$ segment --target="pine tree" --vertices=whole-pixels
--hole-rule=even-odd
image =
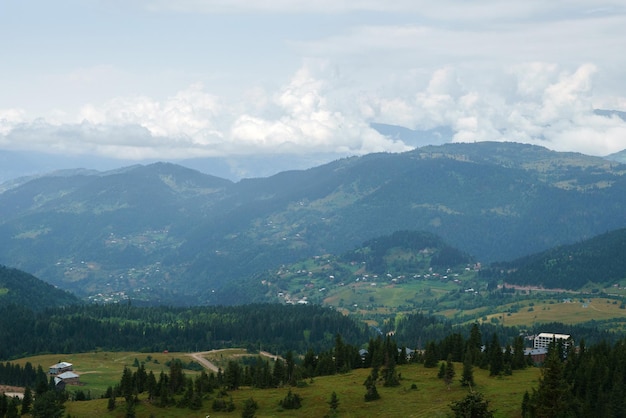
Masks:
[[[433,368],[437,366],[438,360],[438,356],[436,350],[436,346],[435,344],[432,340],[427,346],[425,351],[424,358],[424,367],[429,368]]]
[[[337,396],[336,392],[332,391],[331,397],[328,403],[329,404],[330,412],[330,417],[335,417],[337,413],[339,405],[339,400]]]
[[[295,394],[289,389],[288,393],[284,399],[283,399],[279,402],[280,406],[281,406],[286,409],[297,409],[301,408],[302,404],[302,399],[300,395],[296,394]]]
[[[131,402],[126,401],[126,407],[125,418],[135,418],[136,414],[135,409],[135,402],[131,401]]]
[[[116,405],[116,401],[115,396],[111,396],[108,398],[107,409],[107,410],[112,411],[114,410]]]
[[[380,399],[380,395],[378,393],[376,386],[376,381],[378,377],[378,368],[374,367],[364,383],[364,385],[366,388],[366,392],[364,396],[365,401],[367,402],[375,400]]]
[[[175,394],[179,394],[185,389],[186,385],[186,379],[183,370],[182,360],[178,359],[173,359],[170,364],[169,379],[169,387],[170,393]]]
[[[494,418],[494,412],[489,409],[489,401],[485,400],[480,392],[470,392],[462,400],[453,402],[450,407],[454,413],[455,418]]]
[[[490,376],[495,376],[499,375],[503,372],[504,368],[504,358],[502,350],[496,333],[494,333],[489,348],[489,364]]]
[[[54,391],[47,391],[35,397],[31,413],[34,418],[59,418],[63,416],[63,410],[64,408]]]
[[[254,418],[256,410],[258,409],[258,405],[256,401],[255,402],[253,398],[248,398],[248,399],[244,401],[243,409],[241,415],[242,418]]]
[[[523,397],[521,408],[522,412],[522,418],[529,418],[531,417],[530,412],[530,401],[531,403],[530,396],[527,390],[525,393]]]
[[[21,415],[25,415],[29,413],[32,406],[33,401],[33,397],[31,389],[27,386],[25,389],[24,395],[22,400],[21,411]]]
[[[445,363],[440,363],[439,371],[438,372],[437,376],[439,379],[443,379],[445,376],[445,371],[446,371],[445,367]]]
[[[452,360],[452,355],[450,354],[446,363],[444,375],[444,380],[449,390],[452,382],[456,373],[455,374],[454,366]]]
[[[522,336],[519,336],[515,338],[513,346],[513,350],[512,369],[514,370],[518,370],[526,368],[527,364],[526,358],[524,354],[524,340]]]
[[[467,342],[467,349],[470,351],[472,360],[474,365],[480,364],[480,362],[482,351],[482,336],[478,324],[474,323],[470,331],[470,336]]]
[[[530,404],[531,415],[537,418],[552,418],[569,416],[569,408],[572,404],[568,384],[564,377],[564,367],[561,358],[560,350],[556,344],[551,344],[542,368],[538,388],[533,393]]]
[[[5,417],[8,418],[18,418],[19,416],[18,410],[21,401],[17,397],[13,397],[8,402],[7,411]]]
[[[463,369],[462,373],[461,382],[462,386],[469,386],[471,387],[475,385],[473,373],[473,366],[471,352],[468,346],[465,354],[463,362]]]
[[[294,355],[291,350],[287,352],[285,357],[286,367],[286,380],[289,385],[295,386],[296,382],[295,364]]]
[[[382,386],[389,387],[394,387],[400,385],[400,380],[395,368],[395,361],[393,357],[391,357],[388,362],[387,366],[385,368],[382,373],[384,382]]]
[[[4,417],[5,413],[6,414],[8,407],[8,399],[3,392],[0,395],[0,417]]]
[[[122,396],[124,397],[127,403],[132,402],[132,398],[134,393],[132,374],[131,370],[127,367],[124,367],[122,377],[120,383],[120,388]]]
[[[283,360],[279,358],[277,358],[274,363],[274,367],[272,375],[274,384],[274,386],[278,387],[282,385],[285,381],[286,370],[285,367]]]

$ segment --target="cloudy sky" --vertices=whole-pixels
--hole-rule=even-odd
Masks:
[[[595,115],[593,109],[626,110],[626,3],[622,0],[457,0],[315,0],[0,0],[0,150],[30,150],[144,160],[239,155],[324,153],[341,156],[381,151],[401,152],[410,148],[404,142],[384,137],[369,127],[372,122],[393,124],[421,131],[446,126],[454,131],[453,141],[468,142],[490,140],[535,143],[557,150],[606,155],[626,148],[626,122],[620,118]]]

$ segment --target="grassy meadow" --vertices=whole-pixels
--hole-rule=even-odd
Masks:
[[[621,303],[613,299],[599,297],[591,298],[568,297],[565,293],[554,299],[536,299],[499,306],[497,313],[486,313],[490,308],[481,308],[469,311],[463,311],[462,315],[470,315],[474,314],[476,319],[472,321],[502,323],[507,326],[526,326],[543,323],[558,322],[566,324],[581,324],[593,321],[605,321],[612,320],[612,329],[616,331],[621,327],[622,331],[626,323],[626,309],[621,308]],[[448,310],[441,313],[450,318],[457,314],[456,310]]]
[[[329,412],[328,401],[333,391],[337,394],[339,401],[339,417],[426,417],[430,418],[447,417],[450,412],[449,402],[460,399],[469,391],[458,383],[463,366],[458,362],[455,366],[457,377],[449,390],[437,376],[438,368],[426,369],[420,364],[397,366],[401,377],[401,386],[386,389],[380,382],[377,389],[382,399],[371,402],[364,402],[365,388],[362,384],[370,373],[370,369],[357,369],[345,374],[320,377],[308,381],[302,386],[291,390],[303,398],[302,408],[295,410],[284,410],[278,405],[290,388],[262,389],[243,388],[230,392],[237,409],[229,413],[212,411],[212,398],[204,400],[203,407],[199,412],[174,407],[157,408],[144,401],[136,408],[137,418],[160,417],[240,417],[243,402],[251,397],[259,404],[256,417],[322,417]],[[187,362],[191,359],[184,353],[124,353],[97,352],[71,355],[49,355],[24,358],[16,362],[23,364],[29,360],[33,365],[41,364],[44,368],[61,360],[73,363],[76,372],[81,375],[81,381],[84,385],[77,388],[90,392],[95,399],[108,387],[119,382],[124,366],[132,367],[135,358],[145,362],[146,368],[158,374],[162,370],[167,370],[165,363],[175,357]],[[496,417],[519,417],[521,402],[524,392],[536,386],[540,375],[539,369],[535,368],[514,372],[513,376],[497,377],[488,377],[488,371],[475,368],[476,390],[482,392],[496,411]],[[107,411],[107,399],[96,399],[91,401],[66,403],[66,413],[76,418],[87,417],[125,417],[124,399],[118,397],[115,411]],[[210,354],[207,358],[217,363],[248,355],[244,350],[227,350]],[[186,370],[185,375],[195,374]],[[149,355],[152,361],[145,361]]]
[[[100,397],[109,386],[113,386],[119,383],[124,367],[128,367],[135,370],[132,366],[135,359],[144,363],[147,372],[152,371],[157,378],[162,371],[169,372],[169,367],[165,364],[170,360],[178,358],[187,363],[192,360],[186,353],[148,353],[126,352],[95,352],[72,354],[49,354],[30,357],[11,361],[23,366],[28,361],[35,367],[40,364],[46,373],[51,365],[63,361],[72,363],[74,372],[80,375],[81,386],[67,386],[70,391],[81,389],[85,392],[89,390],[93,398]],[[186,369],[185,372],[189,377],[197,373]]]

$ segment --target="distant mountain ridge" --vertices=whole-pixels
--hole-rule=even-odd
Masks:
[[[482,263],[516,258],[556,246],[586,239],[608,230],[626,227],[626,165],[576,153],[561,153],[530,145],[485,142],[422,147],[402,154],[381,153],[343,159],[305,170],[283,172],[266,178],[248,179],[234,182],[169,163],[158,163],[95,174],[88,172],[40,177],[0,192],[0,263],[18,267],[62,288],[70,289],[82,297],[115,294],[165,303],[239,303],[258,300],[264,290],[254,280],[256,272],[320,254],[341,254],[368,240],[403,230],[429,231]]]

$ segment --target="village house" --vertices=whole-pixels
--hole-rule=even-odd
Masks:
[[[67,385],[80,385],[79,375],[71,371],[67,371],[58,375],[54,377],[55,387],[60,390],[64,388]]]
[[[66,385],[80,385],[79,375],[73,372],[73,364],[66,362],[60,362],[49,367],[49,375],[54,376],[54,380],[55,386],[58,390],[62,390]]]
[[[49,367],[49,374],[54,376],[59,375],[65,372],[72,371],[74,366],[70,363],[64,362],[60,362]]]

